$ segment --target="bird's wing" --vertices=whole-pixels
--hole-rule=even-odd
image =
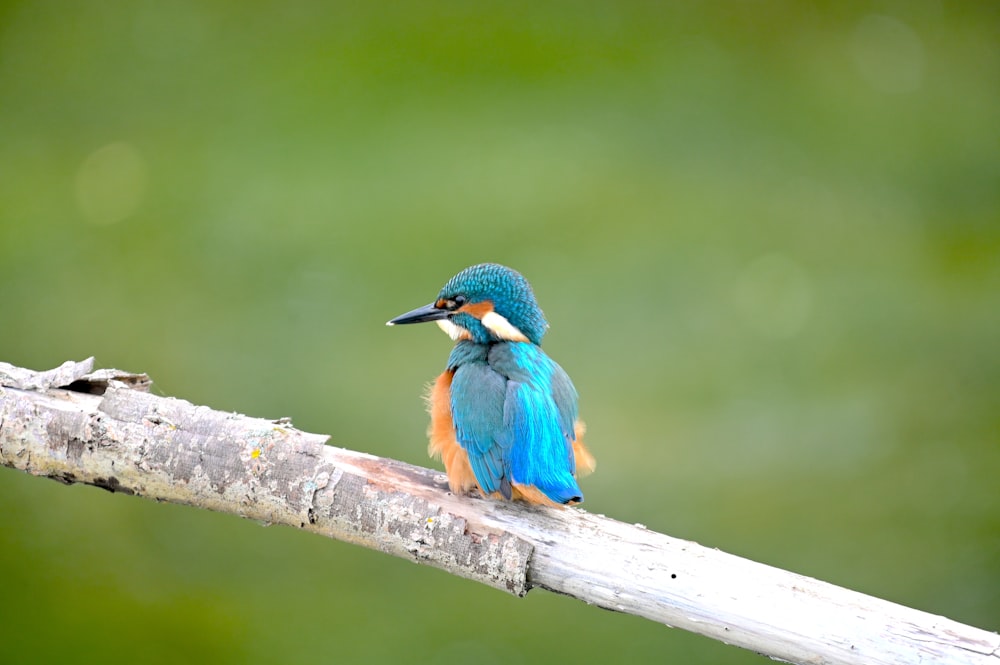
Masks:
[[[537,346],[525,344],[494,345],[489,357],[490,364],[507,377],[503,424],[497,439],[506,453],[511,483],[535,487],[556,503],[582,500],[582,495],[574,477],[574,457],[573,452],[574,426],[577,410],[577,393],[566,373]]]
[[[538,413],[555,413],[559,428],[566,439],[567,447],[575,440],[575,424],[578,414],[578,393],[566,372],[537,346],[525,344],[517,345],[495,345],[489,356],[490,365],[507,377],[511,383],[523,384],[523,388],[512,395],[509,385],[507,400],[519,395],[518,401],[522,408]],[[515,402],[507,408],[519,405]]]
[[[468,453],[470,465],[483,492],[487,494],[498,492],[507,499],[511,499],[511,482],[508,469],[509,437],[504,435],[504,406],[507,393],[507,378],[484,362],[472,362],[457,366],[451,386],[451,406],[457,441]]]
[[[504,427],[501,439],[505,444],[503,449],[509,449],[510,477],[515,484],[535,487],[552,500],[558,503],[582,500],[582,495],[573,475],[573,456],[571,438],[567,438],[552,394],[533,383],[526,383],[510,380],[507,384],[507,395],[504,405]]]

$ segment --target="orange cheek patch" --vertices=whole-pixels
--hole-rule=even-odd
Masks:
[[[469,313],[476,318],[481,320],[487,313],[494,311],[492,302],[488,300],[474,303],[468,303],[459,308],[457,311]]]

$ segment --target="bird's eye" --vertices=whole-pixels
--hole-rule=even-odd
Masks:
[[[454,304],[454,309],[458,309],[467,302],[467,298],[463,295],[457,295],[451,300]]]

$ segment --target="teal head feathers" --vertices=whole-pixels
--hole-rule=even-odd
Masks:
[[[496,264],[480,264],[463,270],[446,283],[434,302],[390,320],[388,325],[435,321],[457,342],[444,371],[436,380],[430,393],[430,454],[442,457],[453,493],[477,489],[489,496],[547,504],[571,504],[584,500],[576,479],[577,473],[593,470],[594,460],[580,439],[584,427],[577,420],[577,392],[566,372],[539,348],[548,325],[526,279],[515,270]]]
[[[479,343],[502,341],[528,341],[539,346],[548,326],[528,281],[518,272],[502,265],[487,263],[470,267],[460,272],[447,282],[434,302],[392,319],[387,325],[392,325],[434,321],[455,340],[469,340]]]

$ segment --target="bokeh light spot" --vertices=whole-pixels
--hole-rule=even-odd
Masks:
[[[915,31],[900,20],[888,16],[872,14],[863,18],[855,29],[850,47],[859,73],[876,90],[887,93],[904,93],[916,91],[922,85],[924,64],[924,49],[922,41]]]

